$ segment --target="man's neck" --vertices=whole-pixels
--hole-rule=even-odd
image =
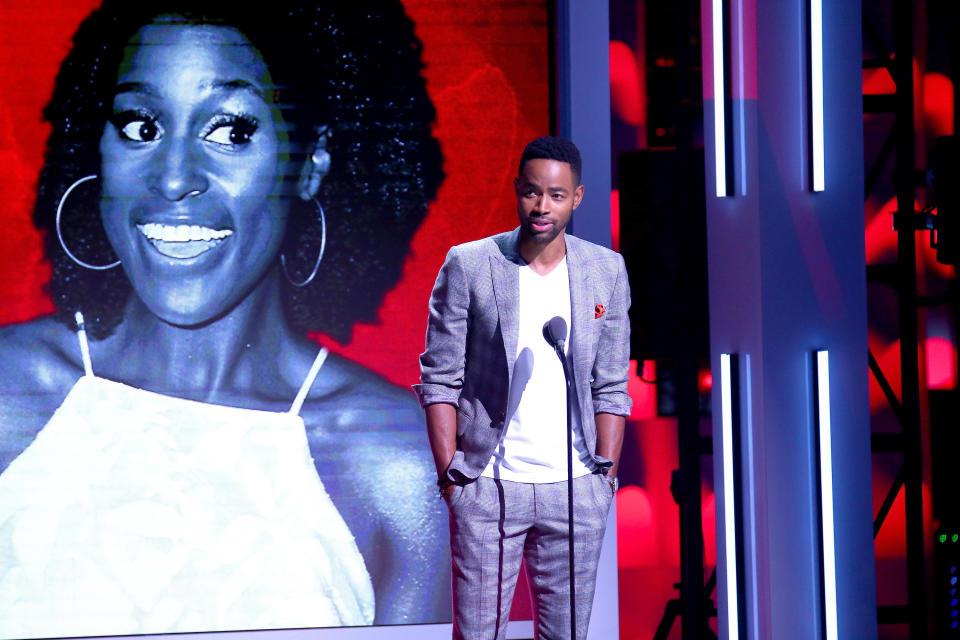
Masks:
[[[538,274],[545,275],[550,272],[562,261],[566,254],[565,234],[563,232],[547,244],[542,244],[525,237],[521,230],[519,245],[519,252],[524,261]]]

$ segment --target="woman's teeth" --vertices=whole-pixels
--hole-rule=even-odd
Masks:
[[[197,225],[171,225],[156,223],[147,223],[136,226],[148,240],[158,240],[166,242],[181,242],[217,240],[225,238],[232,235],[233,231],[229,229],[218,230]]]
[[[196,225],[172,225],[157,223],[147,223],[136,225],[138,229],[151,244],[162,254],[166,256],[181,259],[193,258],[213,248],[234,232],[229,229],[217,229]]]

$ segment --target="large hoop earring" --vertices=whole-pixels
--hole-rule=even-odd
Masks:
[[[292,286],[300,288],[305,287],[311,283],[318,272],[320,264],[324,256],[326,240],[326,231],[325,214],[322,206],[316,198],[311,198],[320,214],[321,228],[321,241],[318,255],[312,270],[308,277],[304,280],[300,282],[295,282],[290,275],[287,267],[285,255],[281,253],[280,257],[281,267],[285,277]]]
[[[69,258],[77,264],[87,269],[100,271],[111,269],[121,264],[120,260],[106,265],[93,265],[85,262],[74,255],[67,247],[61,229],[61,216],[64,203],[74,189],[80,185],[88,181],[97,179],[99,177],[96,173],[79,179],[72,184],[70,186],[59,200],[56,213],[55,226],[58,239],[62,249]]]

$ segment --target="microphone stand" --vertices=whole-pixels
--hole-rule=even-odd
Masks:
[[[552,343],[561,362],[565,380],[566,392],[566,420],[567,454],[568,511],[568,532],[570,603],[571,639],[576,640],[577,631],[576,624],[575,593],[574,548],[574,518],[573,495],[573,465],[572,461],[573,455],[571,409],[571,381],[564,351],[564,341],[560,339]]]

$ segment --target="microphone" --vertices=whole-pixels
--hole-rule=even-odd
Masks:
[[[543,333],[545,340],[559,352],[563,352],[564,348],[564,343],[567,336],[567,325],[564,319],[559,316],[555,316],[546,322],[543,327]]]
[[[570,622],[572,637],[576,635],[576,591],[574,549],[574,530],[573,461],[573,439],[571,405],[571,379],[564,351],[564,342],[567,336],[567,323],[561,316],[554,316],[543,325],[543,334],[545,339],[554,349],[561,363],[565,381],[565,391],[567,459],[568,538],[568,558],[570,593]]]

